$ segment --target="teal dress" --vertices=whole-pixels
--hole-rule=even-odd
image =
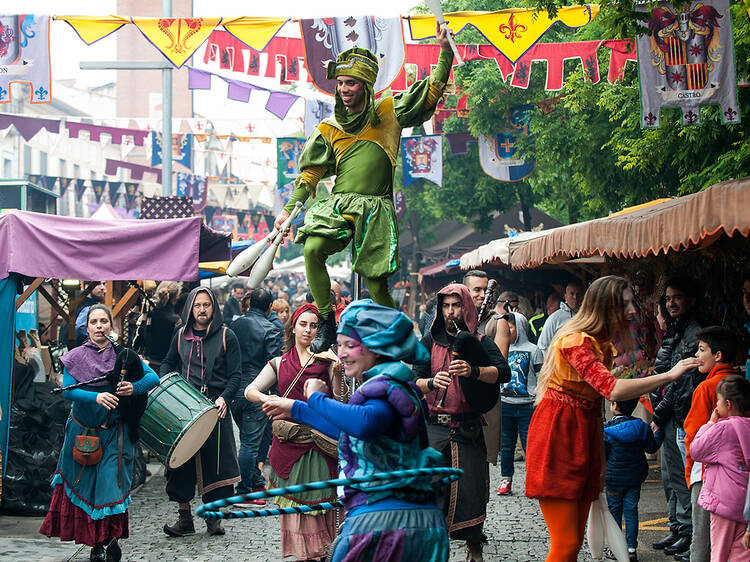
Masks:
[[[87,385],[64,393],[64,397],[74,402],[66,424],[64,442],[51,484],[54,488],[50,509],[39,532],[65,541],[70,540],[91,546],[102,543],[112,538],[127,538],[129,534],[127,509],[131,502],[130,490],[132,478],[134,448],[127,425],[119,422],[119,416],[114,409],[111,413],[95,401],[99,392],[115,392],[108,383],[103,386]],[[82,434],[87,427],[97,428],[96,433],[100,438],[103,455],[100,462],[92,466],[82,466],[73,459],[73,445],[76,436]],[[159,378],[151,368],[144,363],[144,377],[133,384],[134,395],[144,394],[159,384]],[[63,386],[77,382],[66,368],[63,373]]]

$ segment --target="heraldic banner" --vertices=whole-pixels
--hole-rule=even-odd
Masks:
[[[529,122],[533,113],[534,106],[529,104],[511,108],[508,119],[508,129],[492,136],[481,135],[479,141],[479,149],[480,165],[486,174],[501,181],[513,182],[520,181],[530,176],[534,170],[536,163],[535,158],[525,159],[520,159],[516,156],[518,136],[529,135]]]
[[[660,111],[662,107],[681,107],[683,125],[699,124],[700,120],[700,105],[719,105],[723,123],[738,123],[740,119],[737,101],[732,24],[728,0],[710,0],[706,2],[691,1],[678,8],[668,3],[661,2],[651,10],[651,18],[646,22],[652,34],[640,36],[637,40],[641,101],[641,128],[658,128],[660,124]],[[640,10],[645,11],[645,6],[638,6]]]
[[[188,169],[192,168],[191,161],[192,134],[178,133],[172,135],[172,160],[183,165]],[[152,131],[152,152],[151,165],[156,166],[162,164],[163,158],[163,141],[162,134]]]
[[[423,135],[421,136],[402,137],[401,142],[403,165],[403,178],[404,188],[418,179],[426,179],[442,187],[443,170],[442,153],[442,135]]]
[[[349,16],[317,19],[300,19],[300,26],[308,72],[316,89],[334,96],[336,81],[327,78],[326,71],[328,62],[336,59],[339,54],[355,46],[369,49],[378,59],[380,68],[374,88],[376,94],[388,88],[398,76],[405,61],[406,46],[405,45],[401,17],[381,18],[373,16]]]
[[[31,103],[49,103],[51,99],[51,78],[49,48],[49,16],[24,14],[20,15],[0,15],[0,103],[7,103],[11,101],[11,83],[20,82],[29,84],[31,92]]]
[[[203,210],[207,203],[208,183],[206,177],[182,172],[177,172],[177,195],[187,197],[192,201],[194,211],[197,213]]]
[[[275,199],[275,213],[278,214],[289,199],[294,189],[294,181],[299,174],[298,161],[306,139],[286,137],[277,139],[277,195]]]

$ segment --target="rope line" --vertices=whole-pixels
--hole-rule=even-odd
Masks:
[[[406,478],[420,478],[444,475],[440,479],[432,483],[433,487],[437,488],[456,480],[463,474],[463,470],[449,467],[433,467],[376,473],[366,476],[334,479],[305,483],[229,497],[204,504],[197,508],[195,515],[207,519],[224,519],[247,518],[319,511],[334,509],[344,506],[341,502],[325,502],[309,505],[279,508],[225,512],[220,509],[236,504],[266,498],[349,485]],[[359,490],[366,493],[368,490]]]

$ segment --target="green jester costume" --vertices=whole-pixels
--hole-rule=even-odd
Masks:
[[[361,112],[349,113],[337,91],[334,117],[323,121],[308,139],[299,160],[300,175],[295,181],[295,188],[284,210],[291,211],[297,201],[303,202],[314,197],[319,180],[336,174],[335,186],[331,195],[316,201],[308,208],[303,226],[299,231],[295,241],[304,245],[307,280],[324,324],[335,324],[325,320],[333,319],[329,277],[324,263],[329,256],[345,248],[353,237],[353,270],[362,276],[373,300],[382,305],[396,307],[388,289],[387,278],[399,269],[398,228],[393,200],[393,178],[397,160],[402,129],[419,125],[431,117],[449,76],[453,55],[451,51],[441,50],[437,66],[431,77],[414,83],[407,91],[375,101],[373,89],[378,69],[376,57],[367,50],[355,47],[342,53],[328,67],[328,77],[350,76],[362,81],[365,87],[365,107]]]

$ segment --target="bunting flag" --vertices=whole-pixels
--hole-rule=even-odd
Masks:
[[[184,166],[189,169],[192,168],[191,148],[192,144],[192,134],[177,133],[172,135],[172,160]],[[163,160],[162,134],[152,131],[152,140],[151,144],[152,148],[151,161],[151,166],[157,166],[162,164]]]
[[[290,18],[258,17],[253,17],[243,16],[223,21],[223,25],[226,30],[240,41],[258,52],[263,51]]]
[[[228,84],[227,93],[227,99],[248,103],[252,91],[268,92],[270,95],[265,107],[270,112],[280,119],[284,119],[293,105],[301,96],[288,92],[272,90],[242,81],[227,78],[211,72],[190,67],[189,70],[188,89],[202,89],[206,90],[211,88],[211,76],[216,76]]]
[[[334,110],[334,104],[329,102],[318,100],[305,99],[304,131],[305,137],[309,137],[318,125],[325,119],[333,116]]]
[[[51,191],[54,191],[58,178],[57,176],[51,176],[43,175],[42,178],[42,186]]]
[[[176,67],[180,68],[205,41],[216,26],[222,22],[222,17],[206,18],[197,17],[185,18],[152,18],[134,17],[130,19],[149,42],[155,47]]]
[[[139,192],[139,184],[132,182],[122,182],[125,187],[125,206],[126,210],[130,211],[134,208],[138,198]]]
[[[207,203],[208,186],[207,177],[180,172],[177,172],[177,195],[187,197],[192,201],[194,212],[198,213],[204,209]]]
[[[512,107],[508,120],[508,127],[505,131],[489,137],[481,135],[479,141],[479,153],[481,167],[486,174],[501,181],[511,182],[520,181],[528,177],[535,169],[535,159],[524,160],[515,158],[517,139],[519,135],[529,135],[528,125],[532,114],[533,104]]]
[[[23,14],[19,15],[0,15],[0,103],[7,103],[11,101],[11,83],[25,83],[30,86],[31,96],[30,103],[51,103],[51,71],[49,39],[49,16]]]
[[[82,129],[88,131],[90,140],[98,142],[102,140],[100,135],[103,133],[110,135],[112,144],[123,144],[123,136],[132,136],[135,146],[144,146],[144,140],[148,135],[148,131],[136,129],[113,127],[93,125],[94,124],[79,123],[66,121],[65,125],[69,132],[69,138],[79,138],[79,133]]]
[[[442,137],[438,135],[424,135],[422,136],[402,137],[401,142],[403,165],[403,183],[405,188],[417,179],[426,179],[442,187],[443,168],[442,163]]]
[[[107,182],[106,180],[91,180],[92,188],[95,196],[95,200],[97,204],[101,203],[102,196],[104,193]]]
[[[106,16],[79,16],[64,15],[60,16],[55,16],[55,20],[61,20],[66,21],[86,44],[90,45],[99,40],[120,29],[122,26],[130,23],[130,19],[123,17],[114,15]]]
[[[64,196],[66,192],[68,187],[69,187],[73,180],[73,178],[69,178],[59,177],[58,180],[59,180],[60,192],[60,197]]]
[[[468,133],[449,133],[444,135],[448,141],[451,154],[454,155],[462,155],[468,153],[468,143],[477,142],[477,139]]]
[[[254,213],[250,215],[250,221],[253,227],[254,231],[257,231],[259,227],[262,216],[260,213]]]
[[[119,198],[119,190],[122,182],[116,181],[109,181],[108,184],[108,191],[110,204],[115,207],[117,202]]]
[[[264,214],[264,218],[267,228],[269,232],[273,229],[275,221],[275,216],[271,214]]]
[[[374,88],[376,94],[389,88],[399,74],[404,63],[406,51],[401,18],[381,18],[373,16],[349,16],[342,17],[311,19],[300,19],[300,26],[308,74],[317,89],[331,95],[335,94],[335,80],[327,78],[327,64],[341,53],[355,46],[365,48],[374,54],[379,62],[379,69]]]
[[[457,35],[469,24],[473,25],[483,36],[512,62],[514,63],[527,51],[558,21],[570,28],[577,28],[588,24],[599,12],[599,4],[588,4],[581,6],[559,7],[556,18],[551,18],[547,12],[530,9],[511,9],[492,12],[466,11],[445,14],[445,20]],[[408,18],[413,39],[418,40],[435,37],[437,26],[434,15],[413,15]]]
[[[45,119],[16,115],[0,114],[0,130],[5,129],[10,126],[14,126],[19,133],[27,142],[37,134],[43,128],[52,133],[59,133],[60,121],[53,119]]]
[[[105,175],[113,176],[118,175],[118,170],[122,168],[130,170],[131,179],[142,180],[145,172],[155,175],[157,179],[157,183],[161,183],[162,170],[160,169],[128,162],[109,159],[105,159]]]
[[[76,201],[80,202],[86,189],[86,185],[85,184],[86,180],[82,179],[75,179],[75,195]]]
[[[611,84],[622,78],[628,61],[636,61],[635,39],[619,39],[588,42],[537,43],[514,63],[492,44],[460,44],[456,47],[465,60],[494,60],[504,80],[511,75],[514,79],[513,87],[527,87],[528,72],[533,62],[547,62],[546,89],[559,90],[562,86],[564,64],[566,57],[583,60],[588,70],[598,69],[598,60],[590,60],[593,45],[598,58],[598,49],[609,49],[609,64],[607,78]],[[269,61],[276,61],[277,64],[263,64],[260,55],[226,32],[216,31],[209,37],[204,55],[204,63],[217,63],[220,68],[254,76],[281,79],[280,70],[286,81],[302,80],[302,76],[294,68],[306,62],[301,38],[275,37],[263,51]],[[405,91],[411,80],[427,78],[438,57],[440,46],[436,44],[407,44],[404,65],[390,88],[395,92]],[[586,79],[598,82],[598,72],[585,72]],[[416,65],[416,70],[408,80],[406,69]],[[307,81],[313,80],[307,72]],[[525,73],[519,66],[525,67]]]
[[[708,0],[702,2],[692,1],[678,7],[660,1],[651,11],[651,17],[647,23],[650,33],[637,38],[641,102],[641,128],[656,128],[660,127],[660,112],[662,107],[680,107],[682,114],[682,125],[700,124],[700,105],[719,105],[722,123],[738,123],[740,119],[736,88],[732,24],[728,0]],[[637,10],[646,11],[646,5],[637,5]]]
[[[282,206],[286,204],[290,197],[294,188],[293,183],[299,174],[298,161],[306,139],[294,138],[277,138],[277,194],[280,199]]]

